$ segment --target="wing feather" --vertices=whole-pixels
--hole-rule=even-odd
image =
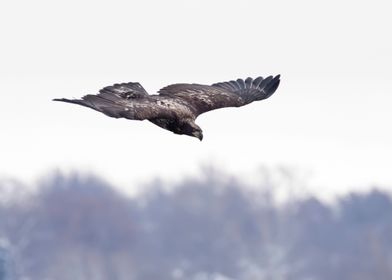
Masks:
[[[253,79],[250,77],[248,77],[245,81],[245,88],[247,89],[251,89],[252,87],[252,83]]]
[[[243,102],[241,98],[230,90],[226,88],[219,88],[211,86],[206,85],[194,84],[175,84],[167,86],[159,91],[160,95],[158,96],[165,96],[178,99],[186,102],[193,113],[196,117],[202,113],[212,110],[225,107],[238,107],[243,105]]]
[[[243,79],[237,79],[237,83],[239,84],[239,89],[245,89],[246,87],[245,83]]]
[[[270,76],[266,78],[258,77],[251,81],[251,78],[247,78],[242,87],[238,89],[238,88],[233,92],[241,97],[245,104],[248,104],[254,101],[262,100],[267,98],[271,96],[275,92],[279,85],[280,81],[280,74],[274,77]],[[212,85],[212,86],[220,88],[225,88],[225,83],[217,83]],[[242,79],[238,79],[235,84],[242,84]],[[232,84],[235,81],[228,82]],[[247,84],[251,85],[248,88]]]
[[[173,108],[169,108],[168,104],[162,101],[163,98],[156,98],[159,96],[150,96],[139,83],[125,83],[121,84],[115,84],[101,89],[98,94],[94,95],[89,94],[84,96],[80,99],[70,99],[62,98],[53,100],[76,104],[91,108],[113,118],[125,118],[135,120],[140,120],[158,118],[170,118],[174,116]]]
[[[187,102],[196,116],[212,110],[227,107],[239,107],[250,103],[254,101],[265,99],[272,95],[278,87],[280,80],[280,76],[279,75],[275,77],[270,76],[265,79],[259,77],[254,80],[250,77],[245,80],[239,79],[226,82],[217,83],[210,86],[197,84],[173,84],[159,90],[160,96],[168,96],[181,99]]]
[[[141,97],[148,96],[148,94],[144,88],[139,83],[130,82],[128,83],[115,84],[111,86],[108,86],[100,90],[98,95],[100,95],[106,98],[120,97],[121,98],[128,99]]]
[[[253,82],[253,86],[254,88],[258,88],[260,84],[263,80],[263,77],[259,76],[261,77],[257,77]]]

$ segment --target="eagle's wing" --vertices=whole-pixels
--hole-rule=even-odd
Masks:
[[[162,88],[159,92],[161,96],[170,96],[179,98],[185,100],[190,106],[196,116],[212,110],[227,107],[239,107],[250,103],[254,101],[265,99],[272,95],[278,87],[280,82],[280,74],[274,77],[270,76],[266,78],[261,77],[255,78],[257,79],[248,78],[244,80],[240,79],[227,82],[217,83],[210,86],[206,85],[192,84],[175,84]]]
[[[59,99],[54,99],[55,101],[59,101],[77,104],[88,107],[103,113],[108,116],[116,118],[124,118],[136,120],[140,120],[158,118],[169,118],[173,117],[173,111],[167,104],[152,96],[148,95],[144,88],[138,83],[124,83],[120,84],[115,84],[101,89],[97,95],[86,95],[80,99],[67,99],[63,98]]]

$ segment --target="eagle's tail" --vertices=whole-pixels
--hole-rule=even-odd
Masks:
[[[85,101],[86,100],[73,99],[59,98],[55,98],[57,99],[53,99],[53,101],[57,101],[69,103],[76,104],[92,108],[91,104]]]
[[[123,107],[110,100],[105,99],[101,97],[93,95],[87,95],[80,99],[67,99],[65,98],[53,99],[53,101],[57,101],[69,103],[76,104],[91,108],[98,111],[103,113],[108,116],[116,118],[118,118],[122,117],[121,112],[123,112]]]
[[[238,95],[243,99],[245,103],[250,103],[254,101],[259,100],[265,99],[271,96],[275,92],[279,85],[280,81],[280,75],[274,76],[276,77],[271,76],[265,77],[267,78],[259,77],[253,79],[249,77],[245,80],[241,79],[233,80],[232,81],[213,84],[212,86],[218,87],[232,92]]]

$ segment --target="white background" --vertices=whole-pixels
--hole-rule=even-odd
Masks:
[[[0,5],[0,109],[0,178],[13,178],[30,183],[55,168],[65,172],[76,170],[97,173],[132,194],[138,184],[158,177],[169,180],[180,179],[189,174],[200,174],[200,165],[212,165],[249,180],[257,177],[261,166],[273,169],[279,166],[287,166],[306,174],[311,190],[322,196],[379,186],[392,189],[392,81],[392,41],[391,30],[392,22],[390,1],[304,1],[213,1],[209,0],[121,1],[37,1],[2,1]],[[205,133],[202,143],[195,138],[175,135],[146,122],[115,120],[81,106],[52,102],[51,98],[64,97],[71,98],[97,92],[101,87],[120,82],[138,81],[152,94],[165,85],[180,82],[192,82],[206,84],[240,78],[282,74],[281,87],[270,99],[237,109],[231,108],[210,112],[196,119]]]

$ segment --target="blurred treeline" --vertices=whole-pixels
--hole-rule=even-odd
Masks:
[[[3,199],[0,205],[0,280],[130,280],[134,279],[153,280],[179,279],[202,280],[223,280],[234,279],[249,280],[310,279],[331,280],[392,279],[392,202],[389,194],[376,190],[366,193],[354,193],[338,198],[333,204],[327,204],[311,196],[291,199],[282,204],[276,204],[264,187],[262,192],[250,191],[238,180],[218,180],[212,177],[187,179],[166,191],[159,182],[151,183],[140,195],[130,198],[118,192],[106,182],[94,176],[72,175],[68,176],[54,175],[43,182],[35,193],[10,199]]]

